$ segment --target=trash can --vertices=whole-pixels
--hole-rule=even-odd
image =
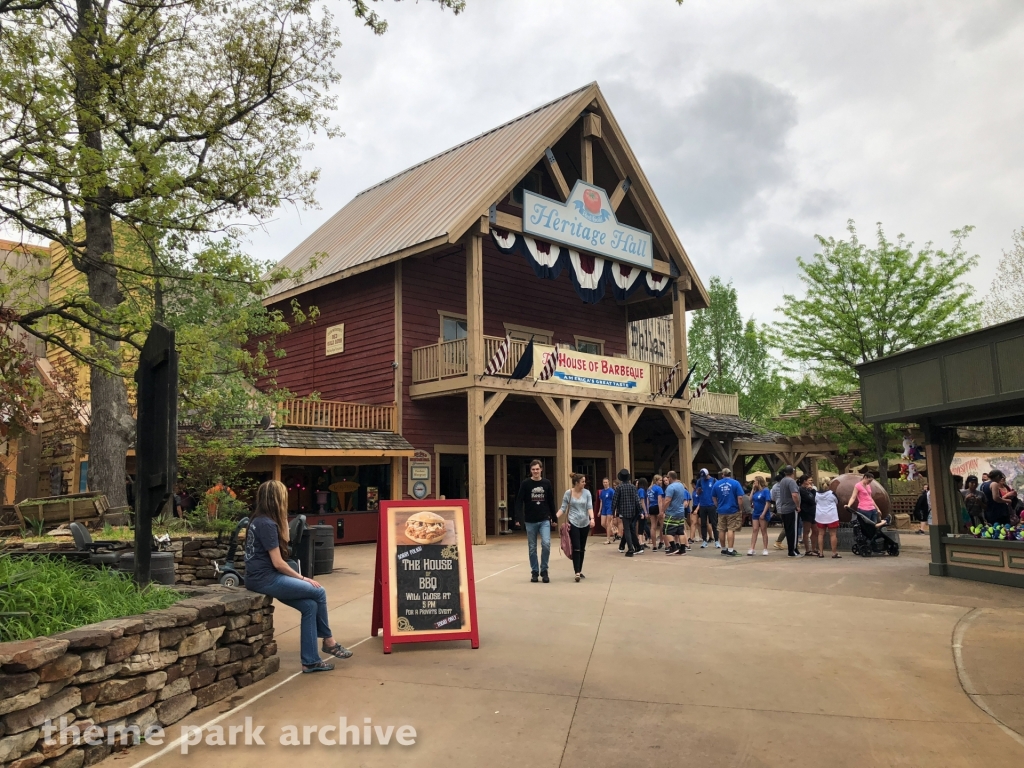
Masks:
[[[313,539],[313,576],[332,573],[334,566],[334,528],[329,525],[316,525],[308,527]]]
[[[151,552],[151,580],[155,583],[172,586],[175,584],[175,565],[173,552]],[[122,555],[118,563],[118,571],[133,574],[135,561],[134,552],[129,552]]]

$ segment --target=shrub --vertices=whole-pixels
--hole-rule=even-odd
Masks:
[[[0,641],[19,640],[48,635],[108,619],[139,614],[149,610],[169,607],[185,596],[167,587],[152,584],[140,590],[129,576],[116,571],[67,561],[63,559],[29,558],[14,558],[0,556]]]

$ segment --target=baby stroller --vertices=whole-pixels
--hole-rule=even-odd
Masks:
[[[856,517],[853,528],[854,534],[853,554],[865,557],[869,557],[875,554],[888,554],[892,556],[899,556],[900,546],[897,536],[882,529],[877,528],[873,520],[857,510],[853,510]]]

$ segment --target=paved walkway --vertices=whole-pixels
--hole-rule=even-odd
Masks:
[[[297,613],[281,606],[276,613],[282,672],[177,725],[202,724],[243,704],[220,724],[241,724],[246,716],[265,726],[266,747],[193,747],[188,757],[145,745],[103,763],[124,768],[150,757],[157,768],[179,768],[191,760],[220,766],[470,766],[526,768],[695,765],[704,766],[1021,766],[1024,749],[1024,591],[927,576],[926,537],[910,537],[900,558],[789,559],[774,549],[769,556],[727,558],[710,549],[680,558],[650,553],[628,560],[599,540],[590,547],[583,583],[573,583],[569,561],[553,551],[552,584],[530,584],[524,538],[514,536],[475,549],[481,647],[474,651],[465,643],[397,647],[391,656],[381,654],[379,638],[368,639],[374,547],[337,548],[335,573],[321,580],[329,590],[333,630],[357,654],[331,674],[293,676],[298,670]],[[282,725],[334,725],[342,715],[350,724],[413,725],[419,733],[416,746],[321,746],[285,747],[275,744]]]

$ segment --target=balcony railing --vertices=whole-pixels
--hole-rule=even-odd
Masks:
[[[412,349],[413,384],[420,384],[463,376],[468,372],[466,338]],[[691,401],[691,410],[702,413],[739,416],[738,395],[706,392],[701,398]],[[498,375],[510,376],[529,344],[525,341],[513,340],[505,363]],[[651,392],[658,392],[671,373],[672,367],[644,362],[651,370]],[[484,359],[488,362],[505,339],[499,337],[484,336]]]
[[[396,423],[396,408],[395,404],[385,405],[372,405],[346,402],[303,399],[294,399],[281,402],[280,409],[284,414],[279,426],[292,427],[308,427],[337,430],[366,431],[395,431]]]
[[[705,392],[703,396],[689,401],[692,412],[703,413],[710,415],[728,415],[739,416],[738,395],[722,393]]]

